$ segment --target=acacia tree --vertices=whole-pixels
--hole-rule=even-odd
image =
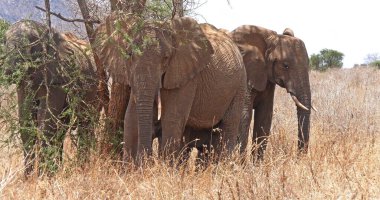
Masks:
[[[310,58],[310,66],[312,69],[321,70],[321,71],[325,70],[329,68],[340,68],[343,66],[343,62],[342,61],[344,57],[344,54],[338,51],[330,49],[322,49],[319,54],[312,54]]]
[[[372,54],[368,54],[365,59],[367,65],[373,67],[379,68],[380,70],[380,55],[377,53],[370,53]]]

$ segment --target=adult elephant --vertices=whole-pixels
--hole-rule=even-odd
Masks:
[[[124,62],[130,62],[125,69],[127,81],[131,88],[131,95],[125,115],[124,128],[125,146],[124,144],[125,157],[131,155],[134,159],[139,158],[145,151],[149,154],[152,150],[153,119],[155,95],[160,91],[162,108],[161,112],[162,136],[161,150],[165,151],[167,156],[174,152],[176,156],[184,145],[182,139],[186,127],[197,129],[210,129],[218,123],[223,131],[223,141],[230,152],[236,144],[241,113],[243,109],[244,93],[246,89],[246,75],[242,59],[238,49],[229,37],[212,26],[207,24],[199,24],[193,19],[184,17],[174,19],[170,22],[158,23],[159,22],[138,21],[137,27],[130,29],[128,37],[133,41],[126,49],[124,54],[131,56]],[[128,24],[133,24],[130,19]],[[141,47],[137,52],[136,47]]]
[[[129,82],[129,72],[132,63],[130,59],[133,53],[138,53],[139,49],[138,47],[133,45],[132,38],[142,19],[130,13],[117,12],[113,12],[98,26],[95,32],[96,44],[95,50],[108,76],[108,80],[104,80],[110,84],[109,93],[109,103],[106,110],[105,138],[101,143],[102,152],[107,154],[111,153],[117,156],[122,154],[122,148],[124,133],[124,119],[131,93],[131,88]],[[161,127],[158,117],[158,92],[155,99],[153,117],[155,133],[151,138],[155,138]]]
[[[91,59],[87,43],[79,39],[70,33],[62,34],[53,29],[49,30],[46,25],[30,20],[22,20],[10,26],[5,35],[7,57],[4,64],[3,69],[11,81],[17,85],[18,110],[21,138],[23,145],[26,169],[24,174],[28,175],[33,171],[34,163],[39,162],[40,173],[43,168],[49,172],[55,171],[62,161],[63,138],[70,125],[77,127],[79,148],[78,155],[87,154],[93,132],[91,120],[97,117],[96,107],[97,102],[96,93],[96,70]]]
[[[310,120],[311,98],[309,78],[308,72],[309,62],[308,55],[304,43],[301,39],[294,37],[294,32],[290,29],[286,29],[282,35],[275,32],[261,27],[249,25],[243,25],[230,32],[229,35],[239,48],[242,54],[247,73],[247,83],[248,91],[246,95],[245,109],[242,116],[241,133],[242,149],[245,150],[248,140],[248,136],[249,128],[252,116],[252,109],[254,109],[254,119],[253,142],[259,145],[258,156],[262,157],[266,147],[272,121],[274,93],[276,85],[285,88],[297,106],[298,132],[298,149],[307,152],[310,132]]]

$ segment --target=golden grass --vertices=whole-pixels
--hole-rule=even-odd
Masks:
[[[189,160],[187,166],[173,168],[165,162],[153,158],[154,162],[145,165],[140,169],[132,170],[129,166],[123,171],[109,159],[93,159],[91,166],[84,169],[76,167],[67,167],[52,178],[24,180],[22,170],[22,155],[19,149],[8,147],[0,149],[0,199],[380,199],[380,70],[366,69],[343,69],[324,72],[310,72],[313,102],[318,111],[312,113],[310,152],[306,155],[298,158],[296,148],[297,132],[295,107],[285,90],[277,88],[272,131],[264,162],[241,166],[237,156],[201,169],[194,166],[193,160]]]

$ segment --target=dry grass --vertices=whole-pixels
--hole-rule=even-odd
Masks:
[[[323,73],[311,72],[313,103],[320,112],[312,114],[311,140],[310,151],[306,156],[298,157],[296,151],[296,117],[294,104],[283,89],[277,89],[276,96],[273,129],[265,159],[262,163],[241,165],[236,157],[203,169],[197,169],[191,159],[187,166],[176,168],[169,167],[167,163],[155,159],[151,164],[146,164],[142,169],[136,170],[126,169],[124,173],[108,159],[94,159],[90,167],[83,169],[75,167],[67,167],[52,178],[35,179],[24,181],[22,171],[22,156],[20,150],[10,147],[0,149],[0,199],[265,199],[380,199],[380,189],[380,70],[366,69],[343,69]]]

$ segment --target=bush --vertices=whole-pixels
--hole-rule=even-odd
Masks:
[[[380,60],[375,60],[377,61],[374,61],[370,63],[369,62],[369,66],[374,67],[378,69],[380,69]]]
[[[319,54],[312,54],[310,58],[310,65],[311,69],[323,71],[329,68],[340,68],[343,66],[343,62],[342,61],[344,57],[344,54],[338,51],[330,49],[322,49]]]
[[[5,38],[4,39],[5,33],[10,25],[9,23],[4,20],[0,19],[0,55],[2,58],[3,52],[4,46],[3,46]]]

